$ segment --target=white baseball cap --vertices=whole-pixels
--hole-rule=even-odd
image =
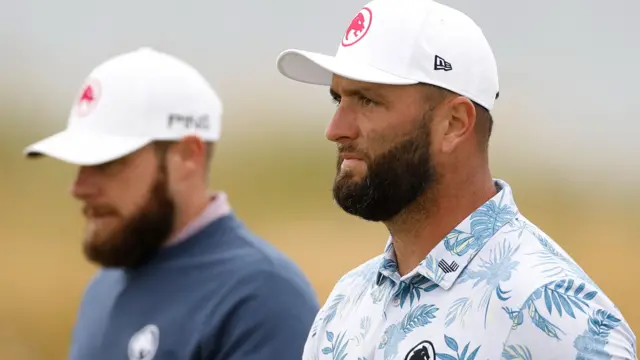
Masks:
[[[319,85],[330,85],[334,74],[354,80],[372,83],[396,85],[407,85],[419,83],[431,84],[451,91],[468,98],[489,110],[493,108],[499,89],[497,67],[494,55],[482,31],[474,21],[462,12],[431,0],[372,0],[359,11],[348,26],[335,56],[294,49],[283,51],[277,59],[277,68],[284,76],[297,81]]]
[[[97,165],[118,159],[132,153],[156,140],[178,140],[187,135],[197,135],[204,141],[218,141],[221,134],[222,103],[217,94],[205,79],[195,68],[174,56],[145,47],[138,50],[113,57],[102,63],[89,74],[72,106],[66,129],[27,147],[23,152],[28,156],[46,155],[72,164],[86,166]]]

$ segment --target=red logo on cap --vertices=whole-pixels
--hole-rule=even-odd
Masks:
[[[80,117],[86,116],[93,111],[97,105],[99,99],[101,95],[101,87],[99,82],[94,79],[90,79],[83,87],[76,104],[75,103],[76,114]]]
[[[346,47],[353,45],[365,36],[369,29],[371,25],[372,21],[372,12],[368,7],[364,7],[352,20],[345,33],[344,37],[342,41],[342,45]]]

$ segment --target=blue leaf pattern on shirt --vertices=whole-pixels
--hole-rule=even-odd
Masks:
[[[512,328],[514,329],[523,324],[524,320],[523,312],[527,312],[533,324],[547,335],[553,338],[560,340],[560,334],[565,334],[559,327],[553,324],[549,317],[556,313],[561,318],[565,314],[575,319],[575,311],[579,311],[585,313],[585,309],[590,306],[588,302],[597,296],[597,291],[591,291],[584,294],[585,284],[583,283],[573,289],[575,282],[571,279],[551,282],[536,290],[529,299],[525,302],[525,306],[521,310],[516,310],[505,307],[503,309],[508,315],[513,323]],[[536,304],[536,301],[543,298],[547,316],[543,315]]]
[[[454,323],[458,318],[461,325],[464,325],[464,320],[465,316],[472,307],[472,300],[468,297],[462,297],[455,300],[447,312],[445,319],[445,327],[448,327]]]
[[[538,256],[539,260],[535,266],[543,268],[543,273],[546,274],[547,278],[554,278],[560,275],[570,276],[584,281],[601,291],[597,285],[592,281],[578,264],[571,260],[561,253],[556,245],[547,237],[529,226],[528,230],[535,236],[542,248],[542,249],[532,254]]]
[[[612,359],[611,355],[606,352],[605,347],[608,343],[608,339],[611,330],[615,329],[620,324],[621,320],[606,310],[599,309],[589,316],[587,328],[583,334],[577,337],[574,341],[574,346],[578,352],[575,360],[604,359]]]
[[[551,316],[555,310],[561,318],[563,315],[563,310],[569,316],[575,319],[575,315],[574,308],[582,312],[586,312],[583,307],[589,307],[588,301],[592,300],[597,295],[597,291],[591,291],[583,294],[583,290],[585,289],[585,284],[583,283],[579,285],[572,291],[574,283],[573,279],[567,280],[559,280],[544,286],[544,299],[547,310]]]
[[[383,339],[379,345],[379,349],[384,349],[384,359],[387,360],[392,359],[398,354],[398,346],[401,341],[405,339],[408,334],[418,327],[423,327],[431,323],[434,318],[435,320],[435,314],[439,309],[433,305],[422,304],[410,310],[404,317],[401,322],[393,324],[386,328],[383,335]]]
[[[424,262],[424,267],[426,271],[427,276],[431,279],[436,283],[440,283],[443,279],[445,274],[440,267],[437,266],[437,262],[433,254],[429,254]]]
[[[492,199],[483,205],[471,215],[471,233],[465,233],[461,230],[455,229],[445,238],[444,243],[447,250],[452,254],[460,256],[464,255],[471,251],[476,252],[482,248],[485,244],[498,230],[504,226],[514,218],[516,214],[510,205],[503,203],[505,191],[498,202]]]
[[[444,353],[436,353],[437,359],[444,360],[474,360],[476,357],[481,346],[476,347],[474,350],[469,353],[468,352],[470,349],[470,342],[465,345],[463,349],[460,349],[457,341],[452,337],[444,335],[444,339],[445,343],[449,349],[453,351],[455,355]]]
[[[401,281],[395,296],[399,301],[399,306],[402,308],[405,304],[408,298],[409,300],[409,306],[412,306],[414,301],[420,301],[422,293],[427,293],[432,291],[439,287],[434,283],[430,280],[421,276],[416,276],[407,281]]]
[[[508,345],[503,349],[502,356],[502,360],[532,360],[533,358],[531,352],[527,346],[523,345]]]
[[[345,295],[341,294],[337,294],[331,301],[328,307],[322,310],[322,317],[315,320],[313,324],[311,330],[311,334],[314,338],[317,334],[317,328],[321,323],[325,326],[334,319],[338,311],[338,308],[345,299]]]
[[[386,304],[393,295],[393,290],[394,284],[388,278],[384,278],[379,286],[373,289],[371,293],[372,303],[375,304],[380,304],[378,303]]]
[[[326,335],[327,340],[331,345],[322,349],[322,353],[326,355],[332,354],[332,359],[337,360],[345,360],[347,355],[346,351],[349,340],[345,340],[345,332],[340,333],[336,338],[333,333],[327,330]]]
[[[473,286],[474,288],[480,284],[486,289],[478,305],[478,310],[484,311],[484,325],[486,329],[488,310],[493,293],[501,301],[505,301],[509,299],[509,290],[502,289],[501,283],[510,280],[511,276],[511,272],[515,270],[520,263],[512,259],[519,249],[519,245],[514,247],[505,239],[497,251],[490,251],[488,260],[480,259],[479,270],[468,270],[462,273],[458,281],[460,283],[475,280]],[[450,310],[449,312],[452,318],[449,322],[449,326],[456,318],[455,312]],[[454,302],[452,307],[461,305]]]

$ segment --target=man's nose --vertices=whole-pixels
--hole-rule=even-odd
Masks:
[[[93,196],[98,193],[97,178],[97,172],[94,168],[82,166],[78,170],[75,178],[70,188],[70,193],[74,198],[79,199],[85,199],[89,198]]]
[[[325,135],[328,140],[338,143],[348,143],[354,140],[358,137],[359,130],[357,122],[357,118],[355,113],[342,104],[340,104],[335,113],[326,130]]]

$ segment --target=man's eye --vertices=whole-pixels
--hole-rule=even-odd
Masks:
[[[367,107],[372,106],[378,104],[373,100],[364,96],[360,96],[356,98],[358,102],[361,106],[365,106]],[[333,96],[331,100],[336,106],[340,104],[341,102],[341,97],[337,96]]]
[[[371,106],[376,104],[374,101],[369,98],[362,96],[359,99],[360,103],[364,106]]]

